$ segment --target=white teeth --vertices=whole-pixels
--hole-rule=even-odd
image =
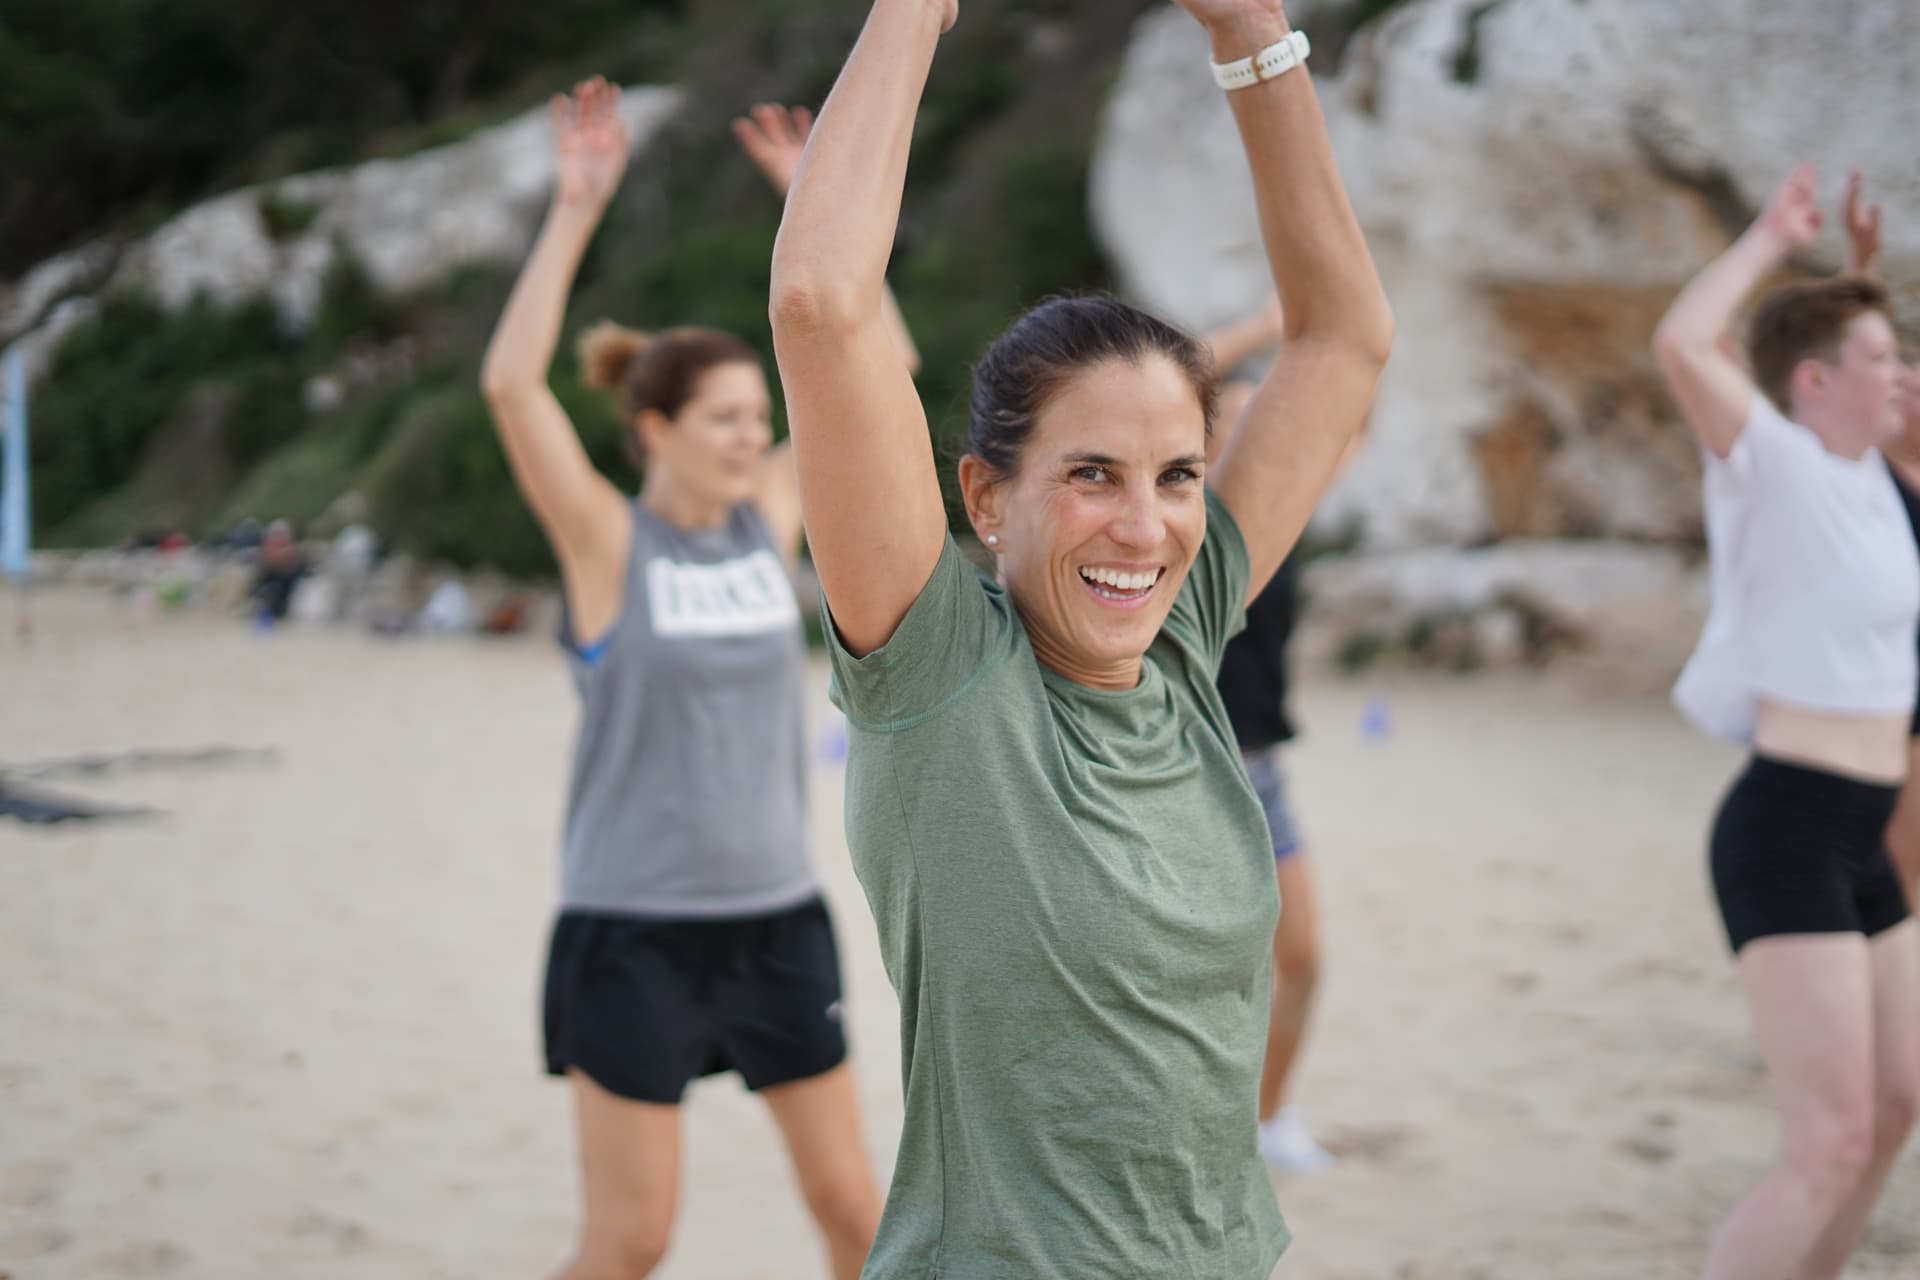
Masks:
[[[1158,573],[1128,573],[1102,568],[1085,568],[1080,571],[1082,576],[1091,583],[1107,586],[1122,591],[1142,591],[1152,586],[1157,581]]]

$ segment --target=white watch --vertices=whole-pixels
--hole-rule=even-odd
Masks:
[[[1277,77],[1306,62],[1311,46],[1305,33],[1296,29],[1285,38],[1252,56],[1224,64],[1210,63],[1216,83],[1224,90],[1230,91],[1252,87]]]

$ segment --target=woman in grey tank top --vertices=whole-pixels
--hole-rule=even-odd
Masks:
[[[630,145],[617,90],[598,79],[553,102],[557,182],[552,207],[485,357],[483,387],[518,486],[548,537],[562,571],[566,609],[563,640],[583,707],[569,783],[561,897],[545,982],[546,1066],[572,1082],[585,1198],[580,1244],[564,1280],[644,1277],[666,1253],[680,1185],[680,1099],[690,1079],[734,1069],[772,1108],[839,1280],[859,1275],[882,1208],[864,1151],[841,1023],[839,972],[831,926],[808,866],[804,842],[803,639],[787,567],[801,531],[796,476],[787,447],[772,447],[769,392],[757,353],[738,338],[711,330],[679,328],[651,337],[603,324],[582,339],[582,370],[589,384],[615,392],[646,478],[636,502],[596,471],[547,380],[576,268],[626,168]],[[762,106],[734,128],[746,151],[784,192],[811,123],[805,113]],[[903,351],[912,348],[890,306]]]

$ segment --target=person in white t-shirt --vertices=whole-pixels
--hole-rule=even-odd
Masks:
[[[1920,556],[1881,446],[1898,429],[1900,364],[1885,289],[1860,276],[1786,286],[1767,295],[1752,318],[1745,367],[1724,341],[1735,312],[1762,281],[1817,238],[1822,224],[1814,170],[1803,166],[1788,177],[1752,228],[1683,290],[1657,329],[1653,351],[1683,414],[1706,450],[1704,485],[1713,603],[1699,646],[1675,690],[1676,703],[1704,730],[1751,747],[1754,756],[1719,808],[1710,843],[1714,886],[1762,1054],[1783,1112],[1784,1136],[1773,1166],[1717,1233],[1704,1268],[1708,1280],[1822,1280],[1840,1275],[1920,1111],[1920,935],[1882,840],[1908,766],[1908,733],[1916,689],[1915,627],[1920,621]]]

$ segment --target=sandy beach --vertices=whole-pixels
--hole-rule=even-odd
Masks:
[[[12,1280],[538,1277],[562,1260],[572,1235],[574,1179],[566,1090],[539,1074],[537,988],[555,881],[562,781],[575,707],[558,654],[544,639],[389,641],[339,629],[253,634],[244,623],[204,616],[143,617],[105,594],[62,589],[39,595],[34,643],[0,634],[0,763],[230,747],[236,753],[44,776],[45,787],[100,803],[152,808],[146,817],[36,828],[0,820],[0,1268]],[[1276,1274],[1313,1280],[1678,1280],[1695,1274],[1710,1230],[1760,1170],[1776,1131],[1706,887],[1702,848],[1708,815],[1739,757],[1685,728],[1657,694],[1612,691],[1590,677],[1404,676],[1307,679],[1293,789],[1327,897],[1330,974],[1299,1100],[1342,1163],[1330,1174],[1276,1184],[1298,1242]],[[692,1091],[685,1207],[667,1278],[813,1277],[825,1272],[764,1109],[728,1078]],[[869,1145],[884,1170],[900,1118],[896,1009],[840,833],[841,773],[823,750],[812,792],[815,858],[839,927]],[[1920,1276],[1920,1154],[1909,1152],[1849,1275],[1865,1280]],[[832,735],[822,665],[811,684],[815,739]],[[1373,698],[1391,713],[1385,737],[1360,731]]]

